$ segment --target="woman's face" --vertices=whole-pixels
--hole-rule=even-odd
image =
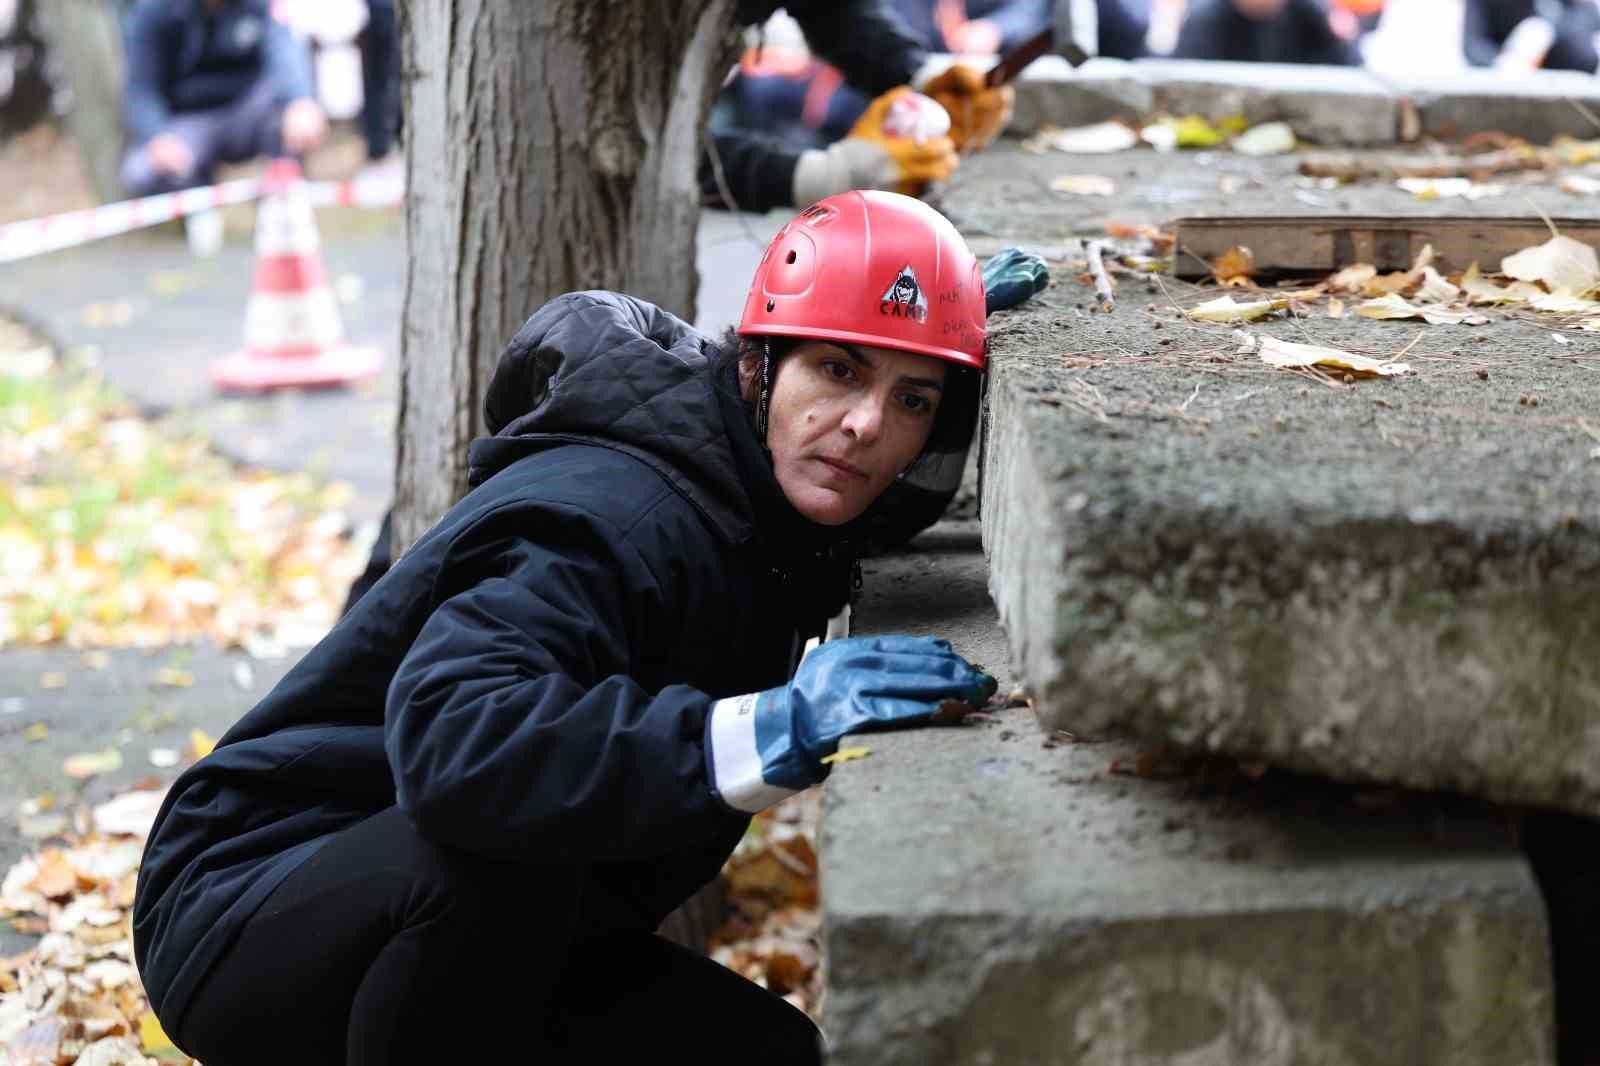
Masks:
[[[777,481],[793,506],[810,521],[829,526],[845,524],[862,514],[921,453],[928,439],[942,394],[947,368],[941,360],[894,350],[809,340],[799,345],[778,365],[769,403],[767,440]]]

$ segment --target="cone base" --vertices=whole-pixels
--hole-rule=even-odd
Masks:
[[[284,388],[313,388],[341,386],[377,374],[383,359],[376,348],[345,346],[334,346],[314,356],[278,356],[247,352],[240,352],[211,362],[210,371],[212,384],[220,390],[255,392]]]

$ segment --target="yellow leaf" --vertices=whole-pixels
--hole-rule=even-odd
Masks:
[[[1219,282],[1227,284],[1238,278],[1247,279],[1255,273],[1255,267],[1253,253],[1247,246],[1233,246],[1226,250],[1213,265],[1213,273]]]
[[[47,724],[41,722],[29,726],[23,730],[22,735],[26,741],[37,742],[47,739],[49,735],[49,728]]]
[[[836,753],[823,757],[820,761],[825,764],[831,764],[852,761],[866,758],[870,754],[871,748],[864,747],[856,747],[840,748]]]
[[[1230,296],[1225,295],[1190,309],[1185,313],[1191,320],[1224,323],[1256,320],[1273,312],[1288,309],[1290,302],[1287,298],[1281,298],[1237,304]]]
[[[67,681],[65,674],[60,672],[45,672],[40,675],[39,684],[41,689],[51,690],[65,688]]]
[[[216,740],[201,729],[191,729],[189,751],[192,757],[197,760],[209,755],[215,748]]]
[[[155,686],[189,688],[194,684],[194,676],[191,672],[171,667],[164,667],[157,671],[153,682]]]
[[[156,1054],[176,1050],[175,1046],[166,1034],[153,1011],[147,1011],[139,1019],[139,1032],[142,1049],[148,1054]]]

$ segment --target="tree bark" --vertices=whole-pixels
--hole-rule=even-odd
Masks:
[[[527,4],[498,0],[414,0],[400,6],[406,63],[406,149],[409,179],[407,292],[402,335],[394,548],[401,553],[465,491],[467,443],[484,431],[481,400],[499,351],[529,314],[555,295],[578,289],[603,288],[628,292],[690,318],[699,281],[693,260],[700,199],[695,175],[699,134],[736,43],[733,0],[551,0]]]
[[[118,6],[102,0],[45,0],[38,8],[41,31],[60,66],[72,99],[64,121],[83,161],[96,194],[103,203],[122,198],[120,167],[123,143],[120,115],[123,58]]]
[[[481,402],[499,352],[527,316],[552,297],[577,289],[602,288],[627,292],[692,318],[696,295],[695,241],[700,209],[696,170],[700,135],[716,90],[736,51],[735,0],[412,0],[399,6],[405,63],[405,144],[408,167],[407,282],[401,346],[401,389],[392,548],[397,558],[466,491],[466,445],[485,431]],[[723,890],[716,882],[684,904],[662,927],[662,935],[701,951],[720,918]]]

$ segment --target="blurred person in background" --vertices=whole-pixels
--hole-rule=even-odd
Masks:
[[[1381,11],[1376,28],[1361,38],[1360,47],[1366,69],[1387,77],[1406,78],[1455,75],[1465,67],[1463,52],[1463,0],[1387,0]]]
[[[1191,4],[1172,57],[1176,58],[1254,62],[1359,65],[1361,60],[1347,19],[1342,27],[1323,0],[1196,0]]]
[[[958,164],[957,153],[982,150],[998,135],[1011,114],[1012,89],[985,87],[981,70],[959,62],[936,71],[926,48],[909,33],[885,0],[851,0],[839,3],[792,0],[783,7],[802,37],[806,52],[832,67],[831,83],[809,84],[800,92],[802,122],[784,121],[781,102],[761,97],[767,86],[739,82],[750,74],[749,53],[712,113],[711,150],[702,157],[699,174],[702,192],[708,205],[755,211],[802,205],[851,189],[881,189],[919,196],[931,183],[946,180]],[[741,0],[737,16],[743,26],[767,24],[779,5],[773,0]],[[832,97],[847,86],[868,104],[848,107]],[[946,115],[945,130],[934,133],[936,116],[922,101],[933,100]],[[896,120],[910,115],[919,128],[904,136],[895,131]]]
[[[894,8],[914,35],[931,51],[988,55],[1007,52],[1053,24],[1055,0],[895,0]],[[1098,40],[1096,54],[1129,60],[1145,54],[1145,39],[1150,25],[1149,0],[1095,0]]]
[[[217,164],[285,154],[302,155],[320,143],[327,129],[326,117],[316,98],[309,54],[290,29],[274,17],[270,0],[141,0],[127,16],[123,118],[132,147],[124,161],[121,178],[131,195],[141,196],[212,183]]]
[[[1597,37],[1600,33],[1600,7],[1595,0],[1466,0],[1463,33],[1463,51],[1468,64],[1511,72],[1523,72],[1539,69],[1572,70],[1593,73],[1600,67],[1600,56],[1597,52]]]
[[[369,163],[379,163],[390,157],[400,120],[399,70],[400,64],[399,42],[396,20],[395,0],[367,0],[367,21],[358,38],[361,60],[363,99],[360,120]]]

